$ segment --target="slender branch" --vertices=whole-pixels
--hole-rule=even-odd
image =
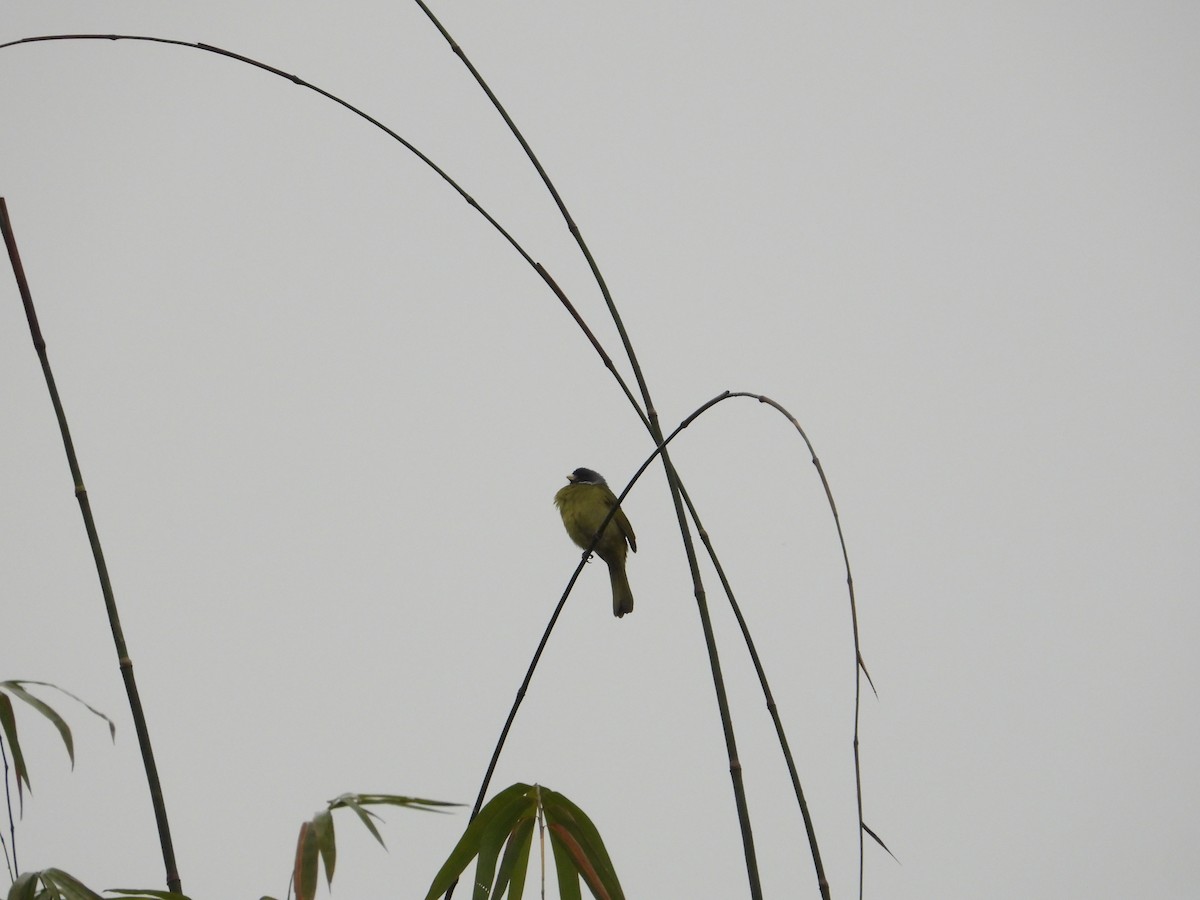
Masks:
[[[859,833],[859,897],[863,895],[864,832],[872,836],[891,855],[890,851],[878,836],[866,826],[862,813],[863,805],[859,743],[859,731],[861,700],[861,677],[865,675],[873,691],[875,690],[861,652],[856,600],[847,546],[839,515],[830,484],[810,439],[798,420],[782,405],[766,396],[748,392],[727,392],[718,399],[743,397],[754,399],[775,409],[787,419],[803,439],[818,475],[834,520],[846,574],[855,660],[855,689],[853,742]],[[820,891],[824,900],[829,900],[830,895],[814,827],[778,711],[765,673],[748,627],[728,579],[686,490],[682,489],[683,498],[723,586],[746,643],[770,712],[804,820]],[[693,415],[690,420],[716,401],[711,401]]]
[[[25,310],[33,344],[39,358],[59,426],[75,491],[92,551],[109,620],[120,669],[123,678],[143,760],[159,833],[168,889],[181,894],[181,883],[176,864],[164,799],[144,713],[138,692],[131,659],[125,642],[109,574],[64,411],[51,369],[44,339],[39,326],[31,294],[21,262],[5,201],[0,196],[0,226]]]
[[[614,376],[645,425],[650,426],[647,418],[611,359],[584,320],[544,266],[535,260],[515,238],[448,173],[408,140],[373,116],[338,96],[296,75],[241,54],[208,44],[142,35],[114,34],[65,34],[32,36],[0,44],[0,50],[24,44],[58,41],[95,40],[147,42],[200,50],[246,64],[284,79],[328,99],[369,123],[399,143],[428,167],[490,224],[539,275],[548,285],[586,335],[606,366]],[[521,136],[520,142],[532,154]]]
[[[299,76],[251,58],[210,44],[174,40],[168,37],[152,37],[148,35],[36,35],[0,44],[0,50],[26,43],[35,43],[47,41],[139,41],[168,44],[174,47],[185,47],[222,56],[268,72],[320,95],[359,116],[400,144],[435,173],[491,225],[531,267],[538,266],[516,239],[453,178],[408,140],[363,110]]]
[[[775,409],[790,421],[807,446],[811,460],[819,476],[835,525],[842,554],[848,592],[855,660],[854,720],[853,748],[856,788],[856,799],[859,827],[858,841],[859,849],[859,896],[861,900],[864,890],[864,860],[865,854],[863,833],[867,830],[863,816],[863,800],[859,741],[861,698],[861,676],[865,674],[871,687],[875,691],[861,651],[856,598],[848,551],[839,514],[827,476],[811,441],[797,419],[784,407],[769,397],[748,393],[739,393],[735,395],[750,397]]]
[[[751,824],[742,778],[742,771],[716,643],[691,531],[681,498],[681,481],[668,454],[663,450],[662,459],[692,579],[697,608],[703,630],[726,747],[735,801],[741,833],[752,900],[761,900],[762,893]],[[658,448],[665,447],[663,435],[649,389],[626,329],[602,274],[586,241],[550,178],[515,123],[460,46],[422,0],[414,0],[447,41],[454,53],[460,58],[492,103],[524,150],[552,197],[586,260],[608,308],[639,386],[645,413],[641,416]],[[627,394],[632,404],[641,411],[633,397]]]
[[[815,829],[778,709],[769,685],[768,679],[749,629],[722,565],[687,491],[683,489],[683,498],[703,544],[715,569],[737,621],[760,683],[768,711],[774,725],[804,823],[812,857],[819,891],[823,900],[830,900],[829,886],[821,857]]]
[[[241,54],[208,44],[142,35],[114,34],[65,34],[32,36],[0,44],[0,50],[24,44],[58,41],[95,40],[147,42],[200,50],[252,66],[305,88],[337,104],[370,124],[400,144],[439,177],[493,227],[501,236],[548,285],[586,335],[606,366],[616,379],[643,422],[649,428],[649,423],[628,386],[589,327],[544,266],[535,260],[500,222],[473,198],[452,176],[408,140],[373,116],[338,96],[296,75]]]
[[[492,754],[470,815],[471,820],[477,816],[481,808],[497,764],[511,728],[548,641],[574,585],[587,561],[595,542],[586,550],[568,582],[546,626],[515,697]],[[446,895],[450,896],[453,892],[453,885]]]
[[[605,365],[611,372],[644,425],[649,429],[650,423],[628,385],[601,344],[572,303],[554,280],[541,264],[537,263],[535,267],[583,332]]]
[[[0,844],[4,849],[6,867],[11,881],[15,881],[20,873],[17,857],[17,848],[15,830],[15,821],[11,801],[10,766],[3,738],[0,736],[0,758],[3,762],[5,794],[11,845],[11,861],[9,854],[9,847],[0,834]]]

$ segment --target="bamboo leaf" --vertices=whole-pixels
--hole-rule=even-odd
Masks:
[[[465,804],[399,795],[385,794],[343,794],[329,802],[329,808],[333,809],[343,805],[349,805],[350,800],[362,806],[371,805],[389,805],[405,807],[430,812],[443,812],[442,807],[459,807]]]
[[[15,697],[24,701],[48,719],[58,730],[69,756],[72,768],[75,763],[74,748],[71,730],[63,718],[50,706],[24,689],[19,681],[0,682],[0,690],[6,690]]]
[[[317,814],[313,820],[313,829],[315,833],[315,841],[325,868],[327,887],[331,887],[336,861],[336,839],[332,815],[328,809]]]
[[[101,896],[92,890],[65,871],[54,868],[48,868],[39,873],[43,885],[52,892],[56,892],[54,896],[59,897],[63,900],[104,900]]]
[[[24,791],[31,788],[29,773],[22,751],[16,726],[15,711],[9,695],[18,698],[47,718],[59,732],[73,767],[75,762],[73,739],[71,731],[65,720],[49,705],[26,690],[25,685],[36,685],[53,688],[73,699],[110,724],[110,734],[115,735],[115,724],[106,716],[99,712],[72,693],[47,682],[28,680],[8,680],[0,683],[0,738],[6,741],[12,752],[20,806],[23,812]]]
[[[496,873],[497,860],[499,853],[500,841],[491,839],[495,829],[489,828],[484,831],[480,843],[477,848],[476,865],[472,896],[473,900],[488,900],[492,893],[492,888]]]
[[[316,895],[318,855],[316,833],[312,822],[306,821],[301,826],[298,838],[293,877],[293,884],[296,900],[312,900]]]
[[[478,843],[476,874],[474,888],[474,900],[487,900],[492,896],[497,870],[497,863],[501,848],[523,817],[536,815],[535,800],[527,791],[516,795],[510,801],[499,806],[497,812],[483,830]]]
[[[497,819],[506,813],[511,820],[517,818],[509,813],[509,807],[520,808],[529,803],[528,793],[531,789],[530,785],[518,783],[505,789],[496,795],[482,808],[477,816],[469,823],[462,836],[435,877],[426,896],[426,900],[435,900],[446,892],[475,857],[484,831]]]
[[[23,787],[32,790],[27,769],[19,741],[16,727],[15,716],[11,700],[6,694],[0,693],[0,727],[3,731],[3,736],[10,749],[13,759],[13,768],[17,783],[20,809],[23,813]]]
[[[380,844],[386,849],[386,845],[379,831],[372,820],[381,818],[372,811],[363,808],[358,801],[358,795],[348,794],[343,794],[336,800],[331,802],[329,808],[331,809],[343,807],[351,809],[359,818],[364,825]]]
[[[600,874],[595,867],[593,858],[584,848],[569,827],[559,822],[547,826],[551,831],[552,835],[558,839],[559,843],[570,856],[575,870],[597,900],[614,900]]]
[[[898,863],[900,863],[898,859],[887,846],[881,838],[870,828],[864,822],[860,822],[863,831],[867,834],[881,847]]]
[[[520,900],[523,893],[526,876],[532,836],[536,815],[527,815],[520,818],[510,833],[497,874],[494,892],[495,897],[502,897],[507,888],[509,900]]]
[[[566,846],[578,848],[580,856],[577,860],[579,870],[595,897],[605,896],[616,900],[624,897],[616,872],[598,830],[584,811],[562,794],[543,788],[544,808],[548,824],[560,827],[572,838],[573,843]]]
[[[50,688],[59,692],[74,700],[94,715],[108,723],[111,738],[115,741],[116,726],[113,720],[75,694],[50,682],[24,679],[8,683],[23,685],[36,685]]]
[[[18,877],[13,883],[7,896],[8,900],[35,900],[39,873],[35,872],[27,872]]]
[[[563,843],[563,829],[561,824],[555,825],[548,824],[557,877],[560,900],[581,900],[581,894],[579,882],[579,872],[574,862],[574,854]]]

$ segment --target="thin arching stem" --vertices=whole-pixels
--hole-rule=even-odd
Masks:
[[[681,481],[668,454],[663,450],[662,459],[693,584],[694,594],[704,636],[728,758],[736,808],[741,832],[750,890],[752,900],[760,900],[762,893],[751,823],[742,777],[742,770],[716,642],[691,530],[681,496]],[[422,0],[414,0],[436,27],[488,97],[524,150],[551,195],[589,266],[616,327],[640,390],[644,412],[643,420],[658,448],[663,448],[665,444],[656,409],[632,344],[605,280],[587,243],[552,181],[518,127],[457,42]]]
[[[548,285],[583,331],[621,388],[643,422],[648,427],[646,416],[620,373],[589,327],[541,262],[536,261],[508,230],[453,177],[411,142],[375,117],[340,97],[298,76],[263,62],[223,48],[203,43],[141,35],[115,34],[68,34],[32,36],[0,44],[0,50],[26,44],[60,41],[98,40],[147,42],[194,49],[224,57],[267,72],[313,92],[333,102],[372,125],[400,144],[431,170],[494,228],[497,232]]]
[[[776,703],[750,631],[723,567],[687,491],[683,488],[683,498],[703,544],[716,571],[741,631],[763,692],[767,708],[772,720],[797,801],[804,823],[820,894],[823,900],[830,900],[830,891],[821,856],[815,828]]]
[[[5,201],[0,196],[0,226],[25,310],[32,340],[40,362],[60,430],[77,499],[91,547],[111,630],[143,761],[158,829],[168,890],[181,893],[181,882],[176,863],[167,813],[144,712],[138,691],[132,662],[123,633],[111,581],[65,414],[51,368],[44,339],[37,318],[31,294],[21,262]]]
[[[11,801],[10,767],[6,748],[2,737],[0,737],[0,758],[3,762],[5,795],[10,840],[6,843],[0,835],[0,845],[3,845],[6,867],[11,881],[15,881],[20,873],[17,857],[17,848],[15,830],[15,821]],[[9,851],[9,843],[11,843],[11,858]]]
[[[858,832],[859,870],[858,874],[859,896],[861,900],[864,890],[865,833],[870,833],[878,841],[878,837],[866,827],[863,815],[863,801],[859,736],[862,688],[862,676],[865,675],[873,691],[874,687],[864,661],[861,648],[856,598],[849,556],[840,517],[827,476],[811,441],[797,419],[780,404],[768,397],[748,393],[742,395],[754,398],[772,407],[788,419],[802,438],[808,449],[811,460],[819,476],[835,524],[843,559],[849,602],[854,651],[855,678],[853,752],[856,788],[856,801],[859,827]]]

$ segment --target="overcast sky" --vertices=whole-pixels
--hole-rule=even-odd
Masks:
[[[868,898],[1193,897],[1200,873],[1195,849],[1200,504],[1197,341],[1200,336],[1200,8],[1188,3],[831,4],[459,2],[433,6],[524,130],[582,229],[623,315],[666,429],[723,389],[767,393],[795,413],[815,443],[840,508],[856,582],[863,652],[879,690],[861,710],[864,816],[902,862],[867,846]],[[469,205],[399,144],[325,98],[257,69],[197,49],[100,40],[23,45],[0,50],[0,175],[109,562],[158,757],[185,890],[195,898],[284,896],[298,824],[342,791],[375,791],[471,802],[525,667],[578,556],[550,501],[571,468],[588,465],[622,486],[654,446],[612,379],[543,281]],[[690,581],[661,468],[652,468],[626,501],[640,550],[628,565],[637,611],[613,619],[603,565],[586,568],[537,672],[493,784],[536,780],[575,799],[600,827],[629,897],[738,897],[748,895],[727,762]],[[79,742],[74,773],[48,723],[20,711],[34,786],[16,836],[22,869],[61,866],[96,888],[164,885],[161,863],[134,734],[60,440],[12,279],[0,283],[0,678],[43,678],[76,692],[118,721],[115,747],[102,724],[59,699]],[[468,73],[415,4],[7,2],[0,41],[51,33],[131,33],[213,44],[295,74],[375,115],[446,169],[551,272],[628,374],[599,292],[550,197]],[[743,399],[718,405],[679,439],[673,452],[755,633],[809,798],[835,898],[857,896],[857,843],[852,755],[854,667],[844,569],[824,495],[798,435],[767,406]],[[752,670],[714,576],[706,572],[768,897],[817,897],[804,831]],[[386,811],[387,853],[342,812],[335,897],[421,897],[467,818]]]

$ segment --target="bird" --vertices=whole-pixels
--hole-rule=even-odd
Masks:
[[[567,476],[568,484],[556,492],[554,502],[559,510],[567,533],[574,543],[587,550],[611,509],[617,507],[602,536],[596,543],[594,551],[608,566],[612,590],[614,615],[619,618],[633,611],[634,602],[625,569],[627,549],[636,552],[636,540],[634,532],[623,510],[618,507],[618,500],[601,475],[593,470],[580,467]]]

